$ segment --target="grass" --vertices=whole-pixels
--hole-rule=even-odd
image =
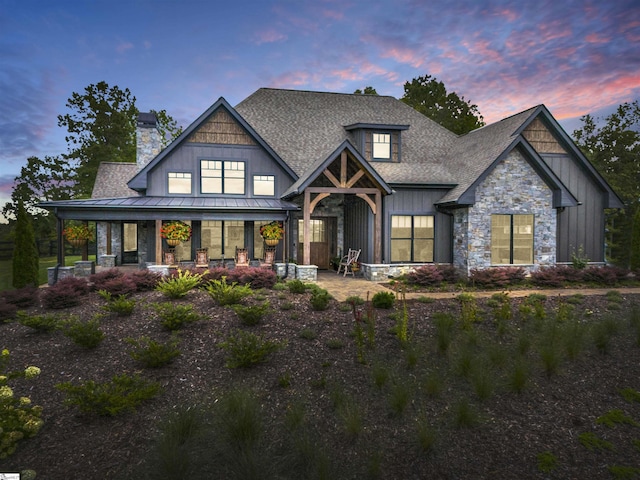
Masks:
[[[0,263],[0,291],[9,290],[13,288],[12,284],[13,280],[13,273],[12,260],[2,260]],[[39,284],[43,285],[48,283],[48,268],[57,266],[57,257],[41,257],[39,260]],[[74,262],[81,260],[81,256],[65,256],[65,266],[74,266]],[[96,255],[89,255],[88,259],[92,261],[96,261]]]

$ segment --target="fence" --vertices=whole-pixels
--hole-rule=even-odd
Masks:
[[[57,240],[37,240],[37,246],[40,257],[53,257],[57,255]],[[10,260],[12,257],[15,244],[11,241],[0,241],[0,260]],[[81,248],[76,248],[65,242],[65,255],[77,255],[81,253]],[[88,245],[89,253],[95,253],[95,243],[91,241]]]

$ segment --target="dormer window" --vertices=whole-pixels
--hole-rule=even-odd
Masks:
[[[373,159],[387,160],[391,160],[391,135],[388,133],[372,133],[373,151]]]
[[[402,131],[409,129],[408,125],[357,123],[343,127],[353,135],[353,139],[362,155],[369,161],[394,162],[401,162],[401,137]]]

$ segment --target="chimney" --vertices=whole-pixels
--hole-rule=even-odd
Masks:
[[[136,134],[136,160],[139,171],[143,168],[154,158],[159,154],[162,149],[162,140],[161,135],[157,127],[157,119],[154,113],[150,112],[141,112],[138,116]]]

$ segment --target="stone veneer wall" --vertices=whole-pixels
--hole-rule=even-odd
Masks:
[[[534,270],[544,265],[554,265],[556,260],[556,235],[557,213],[552,204],[553,193],[518,151],[513,151],[509,156],[499,163],[483,182],[477,187],[475,195],[476,201],[474,205],[454,212],[454,265],[463,273],[468,275],[471,270],[491,267],[491,214],[534,214],[534,265],[521,265],[529,270]]]

